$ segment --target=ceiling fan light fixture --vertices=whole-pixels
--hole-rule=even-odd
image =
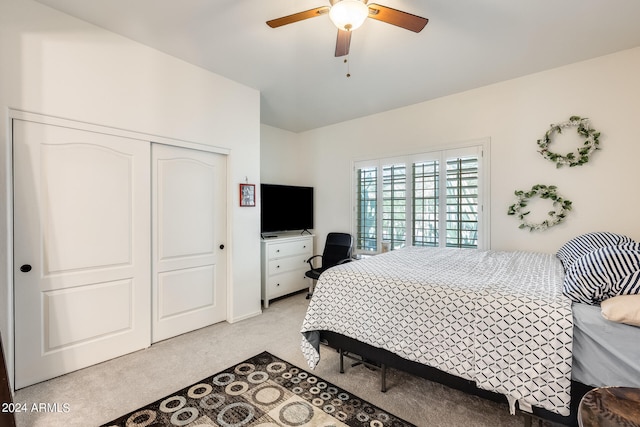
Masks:
[[[360,0],[343,0],[334,4],[329,11],[330,20],[341,30],[348,31],[352,31],[360,27],[364,22],[369,14],[369,8]]]

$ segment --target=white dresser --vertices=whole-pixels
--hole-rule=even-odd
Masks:
[[[304,289],[308,289],[310,279],[305,277],[305,272],[309,270],[309,266],[306,261],[313,255],[313,235],[287,235],[273,238],[263,239],[261,243],[261,293],[264,307],[268,308],[270,300]]]

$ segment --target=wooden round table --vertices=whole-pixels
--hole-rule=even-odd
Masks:
[[[600,388],[596,388],[586,393],[580,401],[578,412],[578,423],[580,427],[640,427],[640,388],[622,387],[604,387]]]

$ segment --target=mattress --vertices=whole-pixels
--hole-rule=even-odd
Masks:
[[[633,326],[609,321],[602,317],[600,306],[580,303],[574,303],[572,307],[574,322],[574,352],[572,372],[572,378],[584,384],[596,387],[614,386],[640,387],[640,327]]]
[[[560,262],[554,255],[529,252],[484,251],[464,249],[409,247],[336,267],[325,272],[318,282],[303,324],[302,350],[311,369],[319,362],[318,330],[329,330],[390,351],[402,357],[475,382],[477,387],[506,395],[513,411],[516,400],[522,408],[532,405],[563,415],[569,415],[572,339],[571,302],[562,295],[563,268]]]

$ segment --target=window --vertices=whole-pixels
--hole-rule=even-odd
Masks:
[[[391,165],[383,166],[382,171],[382,226],[381,228],[383,241],[390,241],[392,249],[404,246],[406,240],[407,218],[407,185],[406,166],[403,164]]]
[[[488,142],[463,148],[425,153],[398,158],[379,159],[354,163],[355,197],[354,216],[356,243],[356,252],[380,252],[381,242],[388,242],[392,250],[408,245],[442,247],[483,248],[488,246],[488,224],[483,195],[488,193],[488,186],[483,177],[483,171],[488,169],[488,156],[484,158],[483,153],[488,152]]]
[[[377,168],[358,168],[357,189],[358,198],[357,200],[356,247],[366,251],[377,251],[377,236],[378,232],[377,221]]]
[[[471,157],[447,159],[446,172],[447,185],[446,218],[446,246],[455,247],[478,248],[478,207],[479,203],[478,194],[478,158],[472,155]]]
[[[417,246],[438,246],[439,192],[439,162],[434,160],[427,162],[413,163],[413,203],[412,207],[413,215],[413,244]]]

